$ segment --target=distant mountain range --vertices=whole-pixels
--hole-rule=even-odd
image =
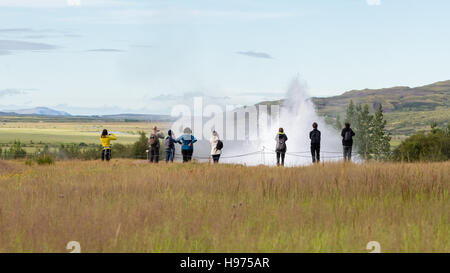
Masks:
[[[0,116],[13,116],[17,115],[24,116],[32,116],[53,117],[57,118],[59,117],[63,118],[82,119],[93,119],[95,120],[102,119],[120,121],[129,121],[127,122],[136,121],[171,121],[174,119],[168,115],[142,114],[128,114],[128,113],[112,115],[102,115],[80,116],[74,116],[67,112],[55,110],[47,107],[36,107],[34,108],[24,109],[18,110],[4,111],[0,111]]]
[[[93,116],[91,117],[98,118],[111,119],[115,120],[126,121],[163,121],[161,122],[168,121],[173,121],[172,117],[168,115],[145,114],[129,114],[125,113],[123,114],[109,115]]]
[[[27,115],[32,115],[51,116],[72,116],[68,113],[63,111],[59,111],[45,107],[34,107],[36,108],[23,109],[19,110],[7,111],[3,111],[2,113],[10,114]]]

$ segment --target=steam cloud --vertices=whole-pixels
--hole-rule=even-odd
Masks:
[[[228,156],[249,153],[264,149],[267,153],[275,149],[276,143],[274,139],[278,131],[279,127],[283,127],[285,132],[288,137],[287,146],[287,151],[285,163],[286,166],[304,165],[311,163],[309,132],[312,130],[312,122],[318,122],[322,137],[321,142],[321,151],[332,152],[330,153],[321,153],[322,160],[329,161],[339,160],[341,150],[341,142],[340,133],[330,126],[326,124],[323,118],[318,116],[312,102],[305,92],[305,88],[296,77],[290,84],[286,94],[286,98],[280,108],[279,120],[271,124],[265,131],[260,132],[259,141],[248,142],[244,144],[230,141],[224,149],[222,162],[231,163],[241,163],[249,165],[276,165],[276,159],[275,154],[257,154],[245,157],[229,158],[224,158]]]

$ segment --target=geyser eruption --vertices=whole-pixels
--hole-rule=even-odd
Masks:
[[[258,137],[256,141],[248,141],[242,142],[230,141],[226,143],[223,153],[221,161],[228,163],[241,163],[249,165],[257,165],[259,164],[272,165],[276,164],[276,157],[274,153],[276,143],[275,138],[278,131],[279,127],[283,127],[285,132],[288,137],[285,165],[288,166],[303,165],[311,163],[310,144],[309,133],[312,129],[312,122],[318,122],[321,133],[321,161],[330,161],[339,160],[341,155],[341,141],[340,132],[325,123],[324,119],[318,116],[311,100],[307,95],[304,87],[296,77],[290,84],[286,94],[286,98],[281,102],[279,113],[271,113],[271,122],[269,126],[259,126]],[[260,152],[252,155],[228,158],[230,156],[252,153],[253,152]]]

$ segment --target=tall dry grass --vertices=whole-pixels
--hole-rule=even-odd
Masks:
[[[382,252],[450,252],[449,210],[450,163],[345,165],[338,163],[295,168],[249,167],[236,165],[176,164],[150,165],[141,161],[119,160],[108,163],[73,161],[59,162],[51,166],[26,166],[20,162],[3,162],[0,166],[0,252],[66,252],[65,247],[68,241],[80,241],[82,252],[368,252],[365,248],[368,241],[380,241]]]

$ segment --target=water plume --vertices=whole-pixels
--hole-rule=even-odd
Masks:
[[[281,101],[278,118],[272,114],[273,121],[265,128],[259,130],[258,140],[254,141],[238,142],[228,142],[224,149],[222,162],[233,163],[243,163],[249,165],[260,165],[258,164],[272,165],[276,164],[275,154],[273,154],[276,144],[275,137],[280,127],[284,128],[284,131],[288,137],[287,146],[287,151],[285,163],[286,166],[304,165],[311,162],[309,133],[312,129],[312,123],[316,121],[319,125],[318,129],[321,131],[321,159],[325,161],[330,161],[339,160],[342,150],[340,132],[329,125],[325,123],[324,119],[318,115],[311,99],[307,94],[305,85],[301,83],[299,79],[295,78],[290,83],[286,93],[285,99]],[[230,156],[251,153],[254,152],[260,152],[249,156],[226,158]]]

